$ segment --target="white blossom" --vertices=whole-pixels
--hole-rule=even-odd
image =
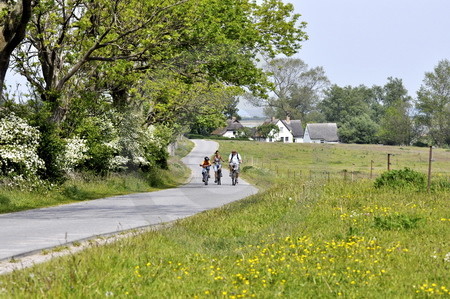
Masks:
[[[13,178],[18,181],[21,181],[35,176],[38,170],[45,168],[43,160],[39,158],[37,151],[40,134],[38,130],[32,126],[28,125],[26,121],[18,117],[13,113],[0,120],[0,163],[5,173],[1,173],[1,175]]]

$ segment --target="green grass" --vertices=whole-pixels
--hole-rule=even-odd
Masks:
[[[243,174],[248,180],[264,181],[265,191],[240,201],[178,221],[173,226],[127,238],[105,246],[91,248],[82,252],[0,277],[0,298],[95,298],[112,296],[122,298],[133,297],[158,298],[242,298],[246,297],[267,298],[280,297],[295,298],[420,298],[450,296],[450,209],[449,192],[445,189],[422,192],[373,187],[373,180],[345,180],[341,177],[329,178],[290,177],[277,175],[271,170],[248,165]],[[250,146],[230,143],[221,146],[222,153],[228,152],[227,146],[236,147],[246,157],[253,155],[268,161],[277,155],[277,148],[270,144],[258,144],[253,151]]]
[[[147,173],[113,174],[103,177],[98,177],[88,174],[78,174],[60,186],[49,188],[40,188],[36,190],[28,191],[23,191],[15,189],[0,189],[0,213],[6,213],[70,203],[80,201],[139,192],[148,192],[175,187],[185,182],[188,177],[187,169],[181,162],[180,158],[184,156],[192,149],[193,145],[190,141],[186,140],[178,147],[175,156],[170,158],[169,163],[169,170],[163,170],[157,169]]]
[[[243,167],[253,168],[253,171],[247,178],[253,183],[264,189],[268,182],[265,177],[256,176],[257,180],[253,179],[253,172],[266,174],[276,177],[282,181],[287,178],[308,179],[314,180],[322,178],[329,179],[343,179],[354,180],[362,178],[369,179],[374,179],[387,170],[387,154],[392,154],[390,158],[390,170],[408,168],[428,175],[429,159],[429,148],[374,145],[342,144],[315,144],[269,143],[245,141],[219,141],[221,154],[226,158],[233,148],[241,154],[244,161]],[[435,183],[444,186],[449,186],[450,171],[448,165],[450,165],[450,152],[445,149],[433,149],[432,156],[432,177]]]

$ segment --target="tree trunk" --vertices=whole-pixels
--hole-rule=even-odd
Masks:
[[[2,26],[0,26],[0,101],[3,97],[3,90],[6,73],[8,69],[11,55],[13,51],[25,37],[27,25],[31,17],[32,7],[32,0],[19,0],[13,9],[7,13],[7,14],[1,21]],[[0,0],[0,9],[6,9],[9,1],[5,0]]]

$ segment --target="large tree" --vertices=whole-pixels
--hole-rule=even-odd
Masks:
[[[259,4],[251,1],[187,0],[148,1],[128,0],[93,0],[62,1],[42,0],[34,12],[29,35],[16,56],[16,66],[40,94],[42,100],[51,106],[54,121],[58,122],[62,120],[68,105],[67,89],[75,87],[82,80],[97,78],[97,87],[108,89],[117,105],[122,106],[128,97],[128,89],[142,81],[142,73],[157,69],[162,66],[170,68],[184,77],[186,82],[205,81],[218,81],[233,85],[246,86],[255,92],[263,92],[265,87],[265,76],[256,66],[256,56],[261,53],[271,57],[280,53],[291,55],[300,48],[299,42],[307,37],[302,30],[305,24],[298,22],[299,15],[293,13],[293,6],[277,0],[266,0]]]
[[[20,43],[25,38],[27,25],[31,17],[32,6],[34,2],[33,0],[22,0],[16,1],[0,0],[0,101],[2,100],[3,94],[3,90],[6,73],[8,70],[12,53]]]
[[[413,134],[412,109],[412,99],[408,94],[408,90],[404,87],[401,79],[389,77],[387,83],[382,87],[373,87],[378,93],[379,99],[382,105],[380,121],[380,130],[378,134],[380,141],[385,144],[396,145],[409,145],[413,138]]]
[[[300,59],[292,58],[277,58],[268,62],[264,68],[268,74],[273,87],[271,96],[267,98],[257,97],[249,97],[250,102],[256,106],[265,107],[265,115],[281,118],[289,117],[306,121],[309,114],[315,111],[317,104],[320,102],[323,90],[329,85],[329,81],[325,74],[324,68],[320,67],[310,68],[305,62]]]
[[[443,60],[438,63],[433,72],[426,72],[422,85],[417,94],[418,95],[417,102],[418,119],[420,124],[425,127],[429,138],[429,143],[441,146],[445,144],[450,144],[450,60]]]
[[[362,85],[355,87],[348,86],[344,87],[333,85],[330,89],[326,90],[324,99],[319,106],[320,110],[325,116],[326,122],[336,122],[339,128],[340,139],[345,142],[364,143],[373,143],[378,141],[376,135],[378,128],[378,118],[380,107],[373,89]]]

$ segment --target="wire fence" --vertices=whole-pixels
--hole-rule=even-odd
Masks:
[[[294,178],[313,180],[327,180],[327,181],[340,179],[346,181],[353,181],[363,179],[372,179],[374,180],[386,171],[396,169],[402,169],[406,167],[424,174],[433,178],[439,177],[450,180],[450,171],[432,171],[432,170],[427,163],[413,164],[408,163],[404,165],[396,164],[392,163],[389,158],[384,167],[374,166],[374,161],[370,160],[368,161],[366,170],[362,170],[360,166],[358,170],[354,170],[355,166],[351,165],[348,167],[342,166],[341,170],[334,167],[331,169],[324,169],[324,166],[319,166],[323,169],[311,168],[307,168],[293,165],[292,167],[286,166],[280,167],[278,162],[259,159],[250,156],[244,166],[251,166],[257,168],[266,170],[279,177],[290,178]]]

